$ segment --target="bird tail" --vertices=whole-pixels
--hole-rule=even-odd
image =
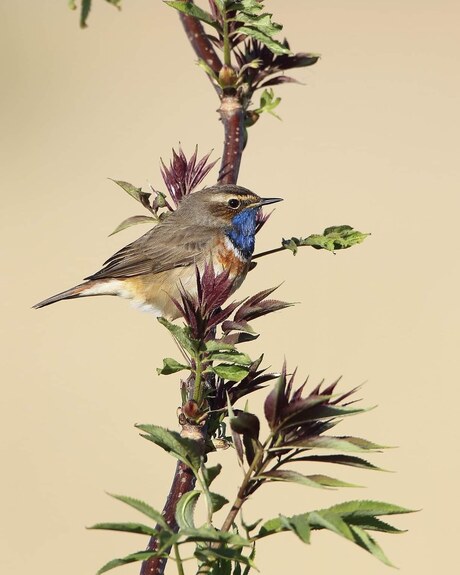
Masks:
[[[33,308],[38,309],[49,305],[59,301],[67,299],[71,299],[90,296],[93,295],[97,295],[91,288],[98,282],[88,281],[83,283],[48,298],[34,305],[33,304]]]

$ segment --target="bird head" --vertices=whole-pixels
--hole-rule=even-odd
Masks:
[[[213,227],[222,227],[226,228],[237,222],[247,218],[255,219],[260,208],[266,205],[282,201],[282,198],[262,198],[248,189],[235,185],[222,184],[213,186],[191,194],[183,199],[179,208],[183,216],[192,218],[198,224]]]

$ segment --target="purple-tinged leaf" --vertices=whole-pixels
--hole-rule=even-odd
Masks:
[[[364,469],[382,471],[386,471],[359,457],[340,454],[335,454],[333,455],[311,455],[293,458],[291,461],[305,461],[327,463],[350,466]]]
[[[238,410],[235,410],[235,417],[230,418],[230,425],[232,429],[237,433],[243,435],[247,435],[254,439],[258,439],[260,430],[260,422],[257,416],[251,413]]]
[[[318,474],[307,476],[292,470],[271,470],[273,471],[268,471],[256,477],[255,479],[265,478],[274,481],[282,481],[299,483],[310,487],[321,488],[350,487],[358,487],[356,485],[341,481],[326,475]]]
[[[298,448],[304,448],[331,449],[348,452],[379,451],[386,448],[386,447],[361,438],[349,436],[318,436],[291,443],[291,447]]]
[[[286,384],[286,363],[284,363],[281,375],[279,377],[273,389],[267,397],[264,404],[264,414],[271,429],[274,429],[278,423],[281,411],[285,408],[288,402],[288,399],[285,394]]]
[[[253,335],[255,335],[254,331],[247,321],[225,321],[222,325],[222,329],[225,334],[233,330],[235,331],[239,331]]]
[[[301,84],[303,83],[289,76],[286,76],[283,74],[274,77],[261,83],[261,84],[257,87],[261,89],[264,88],[271,86],[283,84],[288,83],[292,83]]]

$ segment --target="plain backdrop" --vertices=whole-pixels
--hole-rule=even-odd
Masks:
[[[196,62],[174,11],[158,1],[125,1],[121,13],[101,0],[95,0],[88,30],[81,31],[65,0],[3,0],[0,5],[1,125],[1,325],[2,331],[0,572],[7,574],[80,575],[93,573],[107,560],[145,547],[143,536],[86,531],[96,521],[140,520],[136,512],[109,498],[105,491],[140,497],[161,509],[175,465],[172,459],[138,436],[133,424],[152,422],[176,429],[177,378],[156,376],[162,357],[176,355],[175,345],[155,320],[114,297],[65,302],[36,312],[31,304],[75,284],[98,268],[109,255],[145,231],[145,226],[106,237],[123,218],[142,212],[108,177],[162,188],[158,158],[169,159],[171,148],[180,142],[189,154],[197,143],[203,153],[212,149],[219,158],[223,138],[215,94]],[[295,51],[316,51],[323,56],[317,65],[294,73],[303,84],[279,87],[281,122],[268,115],[251,129],[238,182],[263,195],[285,198],[258,238],[258,250],[275,247],[283,237],[321,232],[327,225],[348,224],[373,235],[362,245],[337,255],[303,248],[295,258],[288,252],[263,259],[239,291],[242,296],[282,282],[277,297],[300,304],[256,324],[262,335],[246,349],[254,356],[264,351],[267,364],[278,370],[284,358],[313,383],[343,375],[341,390],[366,382],[360,394],[365,405],[379,408],[342,423],[340,430],[398,448],[373,457],[372,462],[396,473],[377,473],[344,468],[327,472],[367,487],[329,492],[279,484],[264,488],[247,506],[247,520],[305,511],[356,498],[380,499],[423,511],[394,520],[408,534],[376,536],[403,575],[455,572],[458,567],[458,346],[459,91],[460,5],[452,0],[312,0],[267,2]],[[391,572],[371,556],[331,533],[315,533],[308,547],[287,533],[261,542],[256,562],[262,574],[299,573],[381,575]],[[234,495],[241,477],[231,450],[212,456],[212,462],[222,461],[229,472],[215,487],[230,498]],[[138,565],[121,568],[118,573],[137,574]],[[250,405],[259,410],[264,391]]]

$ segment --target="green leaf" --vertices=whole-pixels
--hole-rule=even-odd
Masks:
[[[297,535],[302,542],[309,544],[310,542],[310,535],[311,531],[309,522],[307,517],[303,516],[299,516],[287,517],[280,515],[280,520],[282,524],[286,529],[291,531]]]
[[[236,416],[230,418],[230,425],[232,430],[238,433],[243,435],[247,435],[252,438],[257,440],[259,436],[260,428],[260,422],[257,416],[251,413],[247,412],[238,411]]]
[[[202,492],[197,490],[193,490],[183,494],[177,504],[175,515],[176,521],[180,529],[195,529],[194,518],[194,513],[197,501]]]
[[[349,526],[339,515],[325,511],[315,511],[308,514],[310,525],[317,528],[323,528],[331,531],[349,540],[353,540],[353,536]]]
[[[327,449],[331,449],[348,452],[379,451],[386,447],[361,438],[349,436],[319,436],[297,442],[293,442],[292,447]]]
[[[359,232],[348,225],[342,225],[326,228],[322,234],[315,234],[311,235],[306,238],[298,238],[294,237],[282,240],[282,247],[291,251],[296,255],[298,248],[302,246],[310,246],[316,249],[324,249],[333,252],[342,249],[347,249],[362,242],[371,234]]]
[[[275,40],[263,32],[258,29],[251,26],[243,26],[238,28],[237,33],[240,34],[244,34],[255,39],[259,41],[263,44],[272,52],[277,55],[290,54],[290,50],[281,43],[279,41]]]
[[[80,24],[81,29],[82,28],[86,28],[87,26],[87,19],[88,19],[91,8],[92,0],[81,0]]]
[[[213,361],[222,361],[228,363],[244,366],[250,366],[253,362],[251,358],[247,354],[234,351],[217,351],[209,353],[209,358]]]
[[[194,4],[184,1],[174,1],[166,0],[165,3],[171,7],[189,16],[191,16],[215,28],[219,28],[218,22],[215,21],[210,13],[205,11]]]
[[[214,492],[209,493],[212,505],[212,513],[216,512],[229,502],[225,497],[221,495]]]
[[[181,437],[179,433],[151,424],[138,424],[135,426],[146,434],[143,437],[158,445],[184,463],[192,468],[196,472],[200,467],[202,456],[200,446],[194,441],[190,439]]]
[[[251,541],[238,535],[240,534],[229,532],[224,532],[216,529],[210,526],[203,526],[199,528],[187,528],[181,530],[181,536],[185,537],[185,541],[192,542],[202,541],[205,542],[217,542],[236,547],[243,548],[241,547],[251,546]]]
[[[354,500],[332,506],[330,508],[321,510],[321,512],[329,511],[340,515],[345,518],[352,517],[364,517],[386,515],[390,515],[410,513],[415,512],[413,510],[392,504],[384,502],[372,500]]]
[[[164,556],[168,555],[164,553],[159,553],[156,551],[138,551],[140,552],[133,553],[123,558],[115,559],[106,563],[103,567],[98,570],[96,575],[101,575],[106,572],[114,568],[135,562],[142,561],[149,559],[153,557]]]
[[[206,342],[205,347],[206,345],[206,351],[210,352],[233,351],[237,352],[235,345],[227,343],[217,340],[211,340]]]
[[[168,329],[181,347],[185,350],[189,352],[193,356],[195,356],[197,349],[197,342],[190,337],[190,333],[188,327],[181,327],[168,321],[168,320],[162,317],[158,317],[157,319],[159,323]]]
[[[163,529],[170,530],[170,529],[163,516],[160,512],[156,510],[146,503],[140,500],[126,496],[113,494],[109,493],[110,496],[130,506],[139,511],[160,525]]]
[[[322,488],[347,487],[357,487],[359,486],[338,480],[329,476],[320,474],[309,475],[307,476],[292,470],[272,470],[274,471],[269,471],[255,477],[254,480],[264,478],[275,481],[279,481],[294,482],[311,487]]]
[[[118,185],[127,193],[132,197],[141,203],[150,197],[150,193],[143,192],[141,188],[136,187],[128,182],[116,180],[109,178],[112,181]]]
[[[139,215],[137,216],[133,216],[126,219],[121,222],[109,236],[109,237],[117,233],[134,225],[147,223],[154,224],[158,221],[154,217]]]
[[[203,562],[207,563],[215,559],[224,559],[244,564],[254,568],[256,568],[251,558],[243,555],[239,549],[228,548],[224,547],[214,548],[209,547],[203,549],[197,548],[194,554],[196,558]]]
[[[351,529],[353,533],[355,543],[370,553],[385,564],[391,567],[395,567],[386,556],[382,549],[378,544],[365,530],[360,527],[352,525]]]
[[[355,467],[359,468],[373,470],[386,471],[359,457],[339,454],[335,454],[333,455],[312,455],[294,458],[290,461],[315,461],[319,462],[330,463]]]
[[[191,369],[188,365],[181,364],[172,358],[163,358],[163,368],[157,368],[158,375],[170,375],[185,369]]]
[[[92,526],[88,527],[88,529],[97,530],[106,530],[119,531],[140,534],[152,536],[157,536],[158,531],[146,525],[139,523],[130,522],[122,523],[109,523],[99,523]]]
[[[217,466],[207,467],[203,466],[202,471],[205,483],[209,487],[214,480],[220,473],[222,469],[222,465],[220,464],[215,465]]]
[[[260,98],[260,103],[259,107],[254,111],[258,114],[264,113],[269,113],[275,117],[281,119],[273,110],[277,108],[281,101],[281,97],[275,97],[274,91],[270,88],[264,90]]]
[[[367,517],[363,518],[347,517],[347,523],[351,525],[355,525],[367,530],[371,530],[381,532],[393,534],[400,534],[405,532],[408,530],[401,530],[375,517]]]
[[[244,12],[237,14],[236,19],[237,21],[250,26],[258,30],[266,35],[270,37],[282,30],[282,26],[278,24],[271,21],[272,15],[268,13],[256,15],[249,14]]]
[[[247,367],[242,366],[234,364],[219,364],[221,365],[209,367],[209,370],[215,373],[220,377],[227,380],[238,382],[242,380],[248,374],[249,370]]]

